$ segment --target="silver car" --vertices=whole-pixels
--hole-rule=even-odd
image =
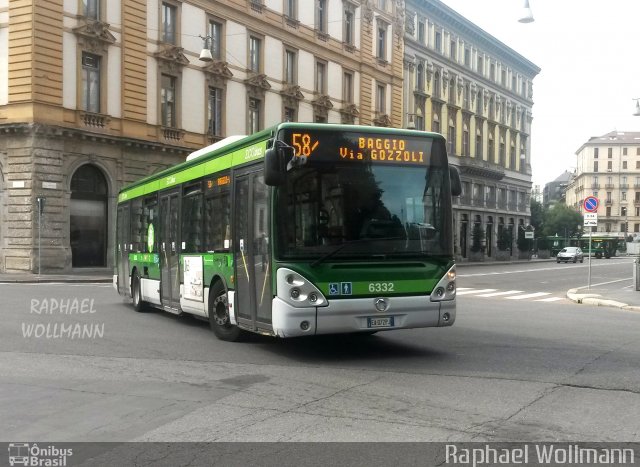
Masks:
[[[566,262],[573,261],[571,262],[575,263],[579,260],[583,264],[584,256],[582,250],[578,247],[566,247],[561,250],[557,255],[556,259],[559,264],[561,261]]]

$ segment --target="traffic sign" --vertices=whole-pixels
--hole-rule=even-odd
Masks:
[[[590,212],[592,213],[597,211],[599,204],[599,202],[597,198],[593,196],[589,196],[584,199],[584,201],[583,206],[585,211]]]
[[[588,213],[584,213],[583,224],[583,226],[588,227],[597,227],[597,213],[593,213],[589,212]]]

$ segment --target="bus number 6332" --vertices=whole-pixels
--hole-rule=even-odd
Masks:
[[[392,282],[378,282],[374,283],[369,283],[368,290],[369,288],[369,292],[394,292],[394,283]]]

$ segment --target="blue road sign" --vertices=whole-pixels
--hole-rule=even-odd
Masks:
[[[588,196],[584,201],[583,206],[585,211],[590,212],[596,212],[598,208],[599,202],[597,198],[593,196]]]

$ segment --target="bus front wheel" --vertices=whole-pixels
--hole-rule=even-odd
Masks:
[[[133,308],[138,312],[143,312],[146,308],[146,303],[142,299],[141,288],[140,277],[137,271],[133,275],[131,286],[131,292],[133,304]]]
[[[217,338],[226,341],[238,341],[244,332],[230,322],[228,300],[228,296],[222,283],[218,282],[212,288],[209,295],[209,321],[211,329]]]

